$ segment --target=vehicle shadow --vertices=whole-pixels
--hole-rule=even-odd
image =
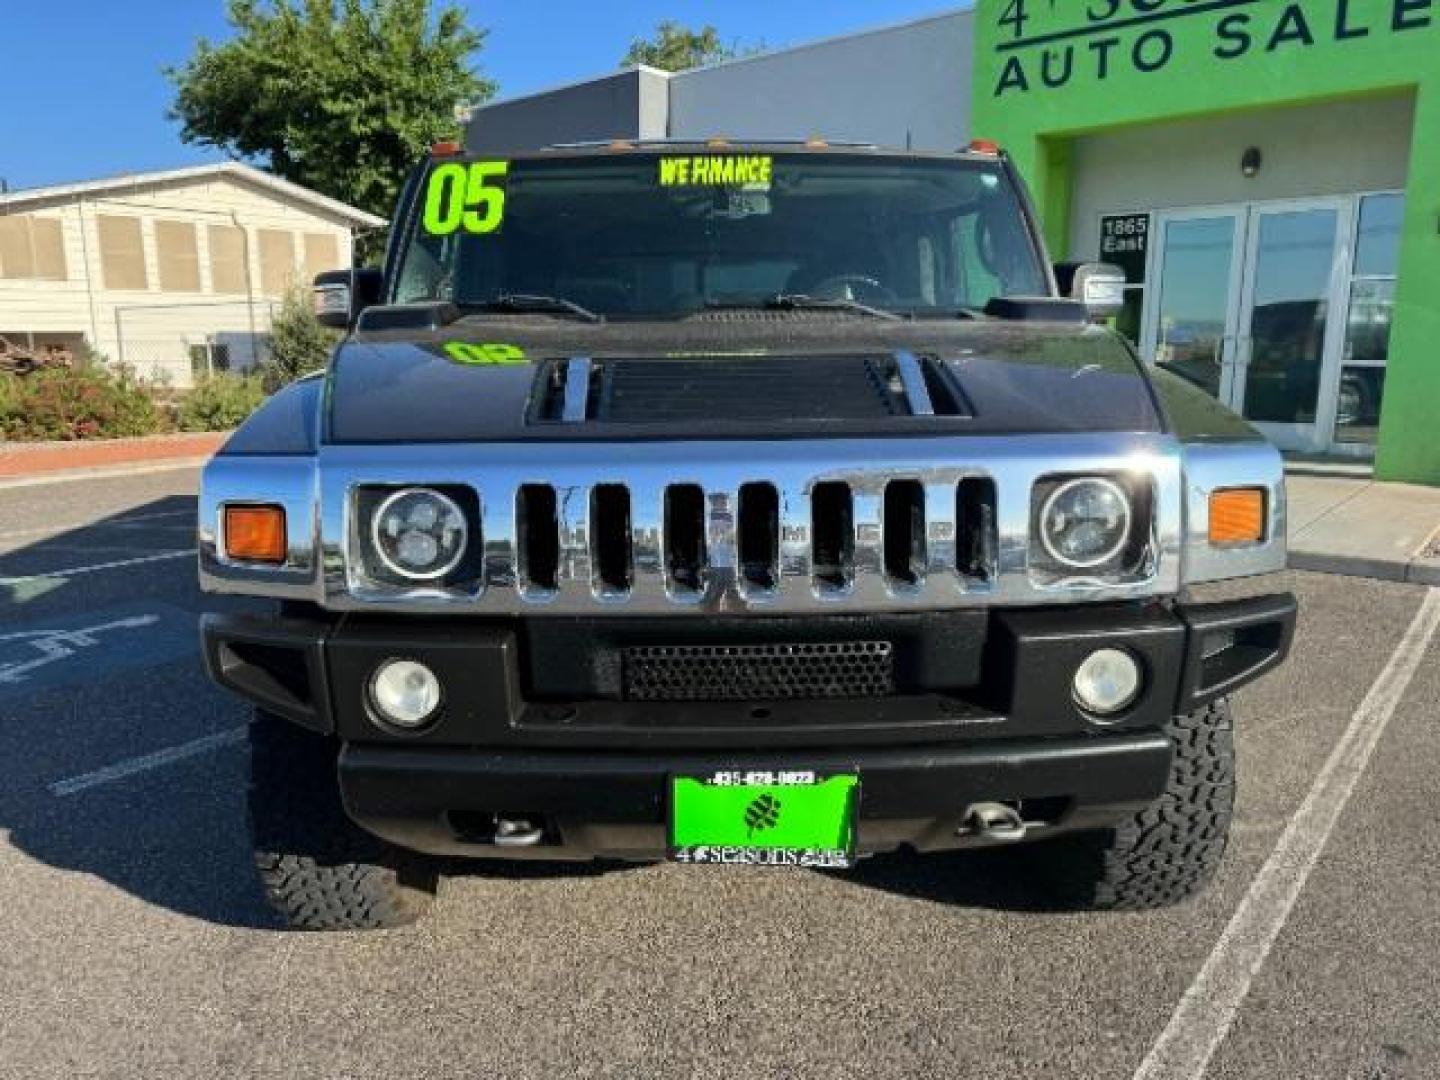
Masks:
[[[202,596],[195,581],[193,497],[166,496],[67,531],[42,532],[44,504],[0,492],[0,847],[57,870],[98,880],[150,905],[216,924],[253,929],[279,927],[264,902],[254,873],[245,820],[245,726],[251,713],[242,703],[210,684],[201,667],[195,623],[201,610],[242,610],[254,604]],[[90,885],[60,877],[48,903],[33,895],[16,898],[59,928],[73,897],[91,891]]]
[[[254,871],[246,818],[248,706],[210,683],[201,668],[194,622],[203,610],[264,609],[253,602],[203,596],[196,585],[193,561],[182,557],[74,576],[48,576],[58,569],[139,558],[147,551],[193,548],[193,499],[175,495],[99,520],[92,525],[0,549],[0,842],[47,866],[97,878],[148,904],[215,924],[248,929],[277,929],[281,923],[264,902]],[[855,886],[949,905],[1020,912],[1062,911],[1032,872],[1041,851],[1027,846],[921,856],[899,852],[866,859],[851,870],[824,874]],[[458,860],[445,864],[453,876],[505,881],[593,878],[632,870],[644,864]],[[74,632],[114,623],[117,607],[126,618],[155,620],[118,636]],[[16,668],[43,658],[45,649],[65,655],[15,676]]]
[[[877,855],[834,875],[861,887],[942,904],[1012,913],[1057,914],[1076,910],[1039,871],[1043,868],[1056,870],[1057,844],[1043,843],[927,854],[900,852]]]

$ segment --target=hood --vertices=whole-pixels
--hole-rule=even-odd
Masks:
[[[329,371],[324,441],[337,444],[519,441],[835,437],[1119,431],[1157,433],[1164,428],[1149,381],[1130,349],[1108,330],[1072,325],[971,320],[890,322],[858,319],[848,314],[726,312],[671,322],[585,324],[547,317],[462,319],[440,331],[356,335],[338,347]]]

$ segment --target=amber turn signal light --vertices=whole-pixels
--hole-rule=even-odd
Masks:
[[[1265,491],[1259,488],[1237,488],[1212,491],[1209,503],[1209,539],[1212,544],[1234,544],[1255,543],[1263,540],[1265,527]]]
[[[287,545],[285,512],[282,507],[271,505],[255,506],[227,506],[224,511],[224,548],[226,557],[232,559],[277,564],[285,562]]]

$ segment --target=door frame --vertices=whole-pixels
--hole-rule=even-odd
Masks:
[[[1176,222],[1229,217],[1233,219],[1232,240],[1224,331],[1222,338],[1221,368],[1218,400],[1230,408],[1233,371],[1236,355],[1238,327],[1238,308],[1236,298],[1242,285],[1244,254],[1248,224],[1248,204],[1238,203],[1153,210],[1147,255],[1145,300],[1141,323],[1141,354],[1147,363],[1153,363],[1159,343],[1161,301],[1163,296],[1162,261],[1167,225]]]
[[[1221,362],[1219,401],[1243,416],[1245,380],[1249,365],[1254,301],[1253,289],[1259,245],[1259,220],[1264,214],[1329,210],[1336,212],[1335,241],[1328,284],[1326,329],[1322,350],[1314,423],[1299,424],[1247,421],[1287,451],[1357,454],[1373,453],[1373,448],[1335,443],[1334,436],[1361,200],[1369,195],[1393,193],[1393,188],[1373,191],[1153,209],[1145,282],[1145,300],[1141,324],[1141,353],[1151,363],[1157,351],[1163,282],[1162,277],[1166,225],[1175,221],[1231,217],[1235,224]]]
[[[1261,220],[1266,216],[1334,211],[1335,219],[1330,266],[1324,298],[1326,306],[1326,322],[1317,378],[1314,420],[1308,423],[1267,422],[1246,420],[1283,449],[1298,452],[1324,453],[1333,441],[1334,426],[1347,314],[1342,302],[1348,295],[1348,281],[1353,263],[1354,223],[1356,200],[1355,196],[1325,196],[1310,198],[1258,201],[1247,205],[1247,235],[1244,259],[1244,276],[1238,301],[1240,305],[1233,390],[1236,411],[1243,415],[1244,395],[1253,348],[1252,326],[1255,308],[1255,287],[1260,251]]]

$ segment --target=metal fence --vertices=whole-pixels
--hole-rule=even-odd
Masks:
[[[97,347],[110,361],[132,368],[140,377],[178,390],[192,386],[196,379],[214,371],[249,371],[268,358],[271,321],[279,305],[277,301],[262,300],[254,302],[200,302],[121,306],[114,309],[114,324],[108,336],[102,331]]]

